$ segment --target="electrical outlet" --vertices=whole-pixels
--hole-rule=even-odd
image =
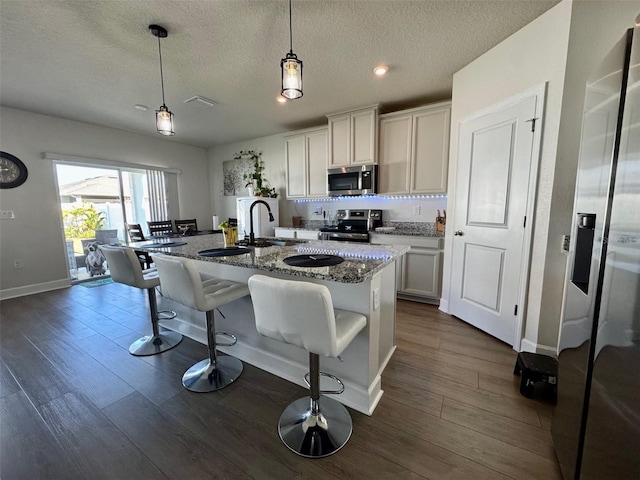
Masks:
[[[13,265],[14,265],[14,269],[20,269],[24,268],[24,266],[23,262],[19,259],[15,259]]]
[[[413,215],[416,216],[420,215],[421,208],[420,205],[416,205],[414,206],[413,207]]]
[[[321,214],[323,213],[322,206],[316,206],[315,209],[315,214],[319,215],[323,215]]]
[[[380,307],[380,290],[381,289],[377,288],[373,290],[373,310],[378,310]]]
[[[562,237],[562,241],[561,252],[564,253],[569,253],[570,243],[570,235],[563,235]]]
[[[15,218],[14,213],[13,211],[7,211],[4,210],[0,211],[0,219],[13,219]]]

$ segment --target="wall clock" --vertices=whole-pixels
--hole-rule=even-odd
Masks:
[[[23,162],[15,156],[0,150],[0,189],[14,188],[20,186],[27,180],[28,172],[27,168]]]

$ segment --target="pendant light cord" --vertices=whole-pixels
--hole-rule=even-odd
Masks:
[[[161,84],[162,93],[163,105],[165,105],[164,85],[163,78],[162,57],[161,53],[160,36],[158,36],[159,57],[160,61]]]
[[[290,53],[293,54],[292,43],[292,0],[289,0],[289,4],[290,28]]]

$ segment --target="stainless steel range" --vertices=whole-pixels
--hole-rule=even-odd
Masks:
[[[321,228],[319,239],[324,240],[360,242],[369,242],[369,232],[377,227],[382,226],[382,210],[346,210],[337,210],[336,215],[337,225],[328,227]]]

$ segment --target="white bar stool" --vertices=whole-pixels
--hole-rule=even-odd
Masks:
[[[165,319],[175,318],[175,312],[158,312],[157,307],[155,288],[161,284],[157,271],[153,269],[142,270],[139,258],[133,249],[124,247],[101,245],[100,249],[106,258],[111,277],[116,282],[125,284],[134,287],[147,290],[149,302],[152,327],[152,335],[142,337],[130,345],[129,351],[132,355],[141,356],[153,355],[164,352],[180,343],[183,335],[172,331],[159,331],[158,320],[159,313],[171,313]]]
[[[183,386],[193,392],[210,392],[226,387],[238,378],[243,370],[242,361],[231,356],[217,356],[216,349],[216,335],[223,335],[230,338],[231,342],[219,345],[232,346],[237,342],[237,337],[231,333],[215,332],[215,324],[214,309],[243,297],[249,295],[248,287],[243,284],[210,277],[203,281],[192,260],[178,257],[157,254],[152,256],[154,262],[159,273],[163,296],[199,311],[206,312],[206,320],[209,357],[197,363],[187,370],[182,379]]]
[[[254,274],[248,281],[254,309],[257,330],[262,335],[306,349],[309,353],[310,371],[304,378],[310,388],[310,396],[296,400],[285,409],[280,418],[278,428],[280,438],[289,449],[302,456],[312,458],[324,457],[333,454],[346,444],[352,434],[352,420],[346,408],[334,399],[320,395],[321,393],[338,394],[344,391],[344,384],[337,377],[319,372],[319,356],[338,357],[355,337],[366,326],[367,318],[358,313],[333,308],[331,296],[327,287],[302,281],[283,280]],[[337,381],[341,388],[335,391],[320,391],[320,375],[327,376]]]

